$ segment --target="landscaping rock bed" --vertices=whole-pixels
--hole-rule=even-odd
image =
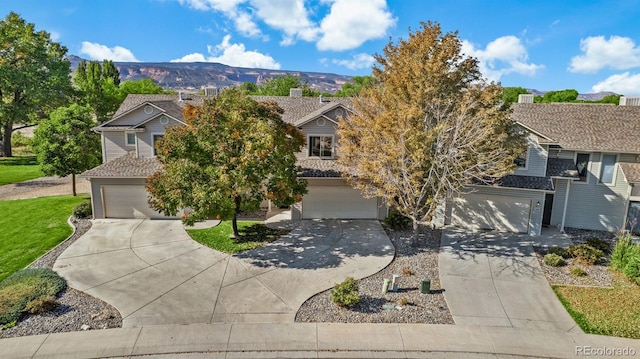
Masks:
[[[83,326],[87,329],[95,329],[118,328],[122,326],[122,319],[120,314],[114,307],[103,301],[80,291],[68,287],[59,294],[57,300],[60,305],[53,312],[37,315],[26,314],[15,326],[0,331],[0,338],[4,338],[33,335],[83,330]],[[27,268],[52,268],[57,257],[76,240],[91,228],[91,220],[71,220],[76,229],[73,235],[31,264]]]
[[[395,258],[386,268],[376,274],[361,280],[359,284],[360,303],[351,309],[339,307],[331,301],[330,290],[319,293],[305,302],[298,311],[296,317],[296,322],[332,322],[355,323],[409,323],[454,324],[441,290],[438,271],[438,258],[441,232],[424,229],[425,234],[421,236],[421,244],[418,248],[411,245],[412,231],[399,231],[387,230],[388,235],[395,247]],[[398,291],[382,294],[383,279],[391,279],[393,274],[401,275],[398,279]],[[431,292],[423,295],[420,290],[421,279],[431,279]],[[406,300],[406,304],[400,303]]]
[[[612,275],[608,266],[609,258],[608,254],[600,261],[594,265],[587,265],[580,263],[572,258],[565,259],[567,265],[556,267],[550,266],[544,263],[544,255],[548,253],[545,249],[535,247],[536,256],[548,282],[553,285],[565,285],[588,286],[611,287],[612,283]],[[566,228],[565,232],[570,238],[573,244],[578,244],[585,243],[588,238],[594,237],[607,241],[612,249],[616,241],[616,234],[611,232]],[[583,276],[577,276],[571,273],[571,269],[575,267],[581,268],[587,274]]]

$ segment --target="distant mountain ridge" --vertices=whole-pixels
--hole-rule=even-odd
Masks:
[[[260,84],[269,78],[284,75],[291,75],[298,76],[303,82],[307,82],[310,87],[321,92],[334,93],[341,89],[343,85],[351,80],[352,76],[329,73],[277,70],[234,67],[216,63],[140,62],[115,62],[120,72],[122,81],[129,80],[137,80],[145,78],[151,78],[164,88],[172,90],[196,91],[211,86],[223,88],[240,84],[244,82],[249,82]],[[577,99],[594,101],[616,93],[610,92],[601,92],[597,93],[580,94]],[[67,58],[71,63],[71,70],[74,72],[82,58],[70,54]],[[533,89],[527,89],[531,94],[543,96],[547,91],[540,91]]]

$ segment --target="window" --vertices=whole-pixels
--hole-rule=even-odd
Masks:
[[[524,152],[517,156],[514,160],[514,164],[516,165],[517,169],[526,169],[527,167],[527,160],[529,151],[528,147]]]
[[[135,146],[136,142],[136,134],[133,132],[127,132],[125,133],[126,139],[126,145],[129,146]]]
[[[333,136],[309,136],[309,156],[311,157],[332,158],[333,156],[332,152]]]
[[[157,154],[157,142],[163,138],[165,136],[162,134],[154,134],[153,137],[153,153],[155,157]]]
[[[615,166],[617,160],[616,155],[607,154],[603,154],[602,156],[600,176],[600,182],[604,184],[611,184],[614,182]]]
[[[576,156],[576,165],[580,179],[578,180],[581,182],[587,182],[588,169],[590,158],[590,154],[588,153],[578,153]]]

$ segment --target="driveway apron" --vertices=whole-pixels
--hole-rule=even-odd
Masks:
[[[121,312],[124,327],[136,327],[146,325],[227,322],[293,322],[297,311],[304,301],[316,293],[328,289],[348,276],[359,278],[373,274],[382,269],[392,261],[394,253],[393,247],[378,221],[349,221],[333,220],[303,221],[287,235],[270,245],[237,255],[230,255],[212,250],[193,241],[184,230],[180,221],[166,220],[106,220],[94,220],[92,228],[60,255],[53,268],[66,279],[70,286],[108,302]]]
[[[581,331],[559,301],[549,285],[535,256],[532,237],[521,234],[490,232],[467,232],[457,229],[446,229],[443,233],[439,258],[439,268],[440,278],[446,300],[455,322],[462,325],[483,325],[541,329],[557,331]]]

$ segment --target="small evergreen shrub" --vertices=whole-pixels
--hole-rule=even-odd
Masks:
[[[602,251],[591,246],[587,244],[580,244],[576,245],[568,246],[567,250],[571,255],[575,259],[580,262],[587,265],[592,265],[598,262],[604,255]]]
[[[548,253],[554,254],[559,256],[565,259],[570,258],[571,256],[567,251],[565,248],[559,247],[552,247],[548,249]]]
[[[573,267],[570,269],[570,273],[575,276],[577,277],[586,276],[587,274],[582,268],[578,267]]]
[[[0,283],[0,325],[5,325],[21,318],[22,313],[27,312],[27,307],[35,311],[39,311],[50,307],[48,302],[50,298],[54,297],[61,291],[66,288],[66,284],[63,279],[50,269],[46,268],[37,268],[21,270],[15,273]]]
[[[352,277],[347,277],[343,282],[335,285],[331,292],[331,300],[338,305],[344,307],[352,307],[358,304],[360,300],[359,293],[359,282]]]
[[[387,226],[395,230],[405,230],[409,228],[411,224],[411,220],[403,215],[397,210],[391,209],[388,214],[384,221]]]
[[[558,255],[553,253],[549,253],[544,256],[544,263],[550,266],[556,267],[565,265],[565,261],[562,257]]]
[[[27,303],[25,307],[24,311],[33,314],[40,314],[50,312],[56,309],[59,304],[56,300],[54,296],[41,296]]]
[[[91,217],[92,215],[92,207],[90,201],[84,201],[80,203],[74,208],[72,213],[75,218],[80,219],[86,219]]]
[[[633,244],[632,238],[627,233],[619,237],[612,251],[610,262],[610,266],[614,269],[618,271],[622,272],[626,266],[628,262],[630,257],[633,256],[633,252],[639,252],[638,246]]]
[[[602,239],[595,237],[591,237],[586,239],[586,244],[592,247],[602,251],[604,253],[610,253],[611,249],[610,244],[606,241]]]
[[[627,262],[625,266],[622,271],[625,276],[630,279],[634,279],[640,277],[640,251],[635,250],[631,256],[629,257]]]

